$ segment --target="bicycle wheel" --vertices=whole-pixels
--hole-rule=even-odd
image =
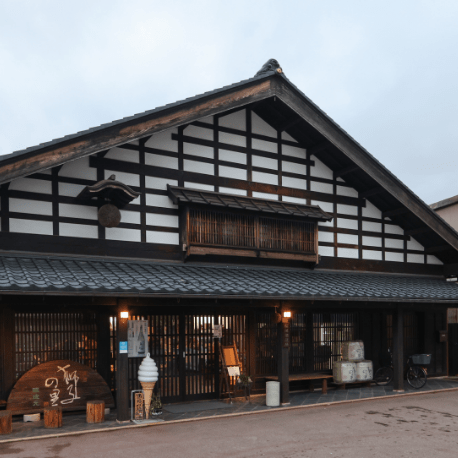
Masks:
[[[421,367],[417,366],[412,366],[408,368],[407,375],[407,380],[410,385],[411,386],[415,389],[419,389],[423,387],[426,383],[427,379],[427,376],[425,372]]]
[[[378,369],[375,374],[374,379],[374,380],[377,385],[382,386],[389,384],[392,380],[394,375],[393,368],[389,366],[385,366]]]

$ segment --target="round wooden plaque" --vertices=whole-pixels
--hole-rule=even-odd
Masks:
[[[121,214],[119,210],[115,205],[111,204],[105,204],[99,209],[98,214],[98,220],[101,225],[105,227],[117,227],[121,220]]]

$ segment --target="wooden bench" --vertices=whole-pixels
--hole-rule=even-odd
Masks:
[[[305,373],[301,374],[289,374],[289,382],[294,381],[309,381],[309,388],[310,392],[314,391],[313,381],[318,380],[322,380],[322,393],[327,395],[327,383],[328,379],[332,379],[334,375],[325,373]],[[265,376],[266,381],[278,381],[278,376]]]
[[[334,382],[335,385],[337,390],[344,390],[346,389],[346,385],[351,385],[360,384],[364,387],[369,387],[372,385],[373,381],[371,380],[367,381],[358,381],[352,382],[338,383]]]

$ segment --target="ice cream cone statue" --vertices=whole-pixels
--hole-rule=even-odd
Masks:
[[[144,394],[145,409],[146,413],[146,418],[149,418],[149,413],[151,402],[153,389],[158,379],[158,372],[157,367],[154,361],[150,356],[150,352],[143,360],[139,368],[138,373],[138,378],[142,386]]]

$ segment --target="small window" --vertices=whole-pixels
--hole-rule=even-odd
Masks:
[[[189,208],[187,220],[187,241],[186,246],[188,254],[212,254],[293,259],[316,262],[317,248],[317,226],[315,222],[299,221],[255,215],[243,214],[227,211],[217,211],[210,209]]]

